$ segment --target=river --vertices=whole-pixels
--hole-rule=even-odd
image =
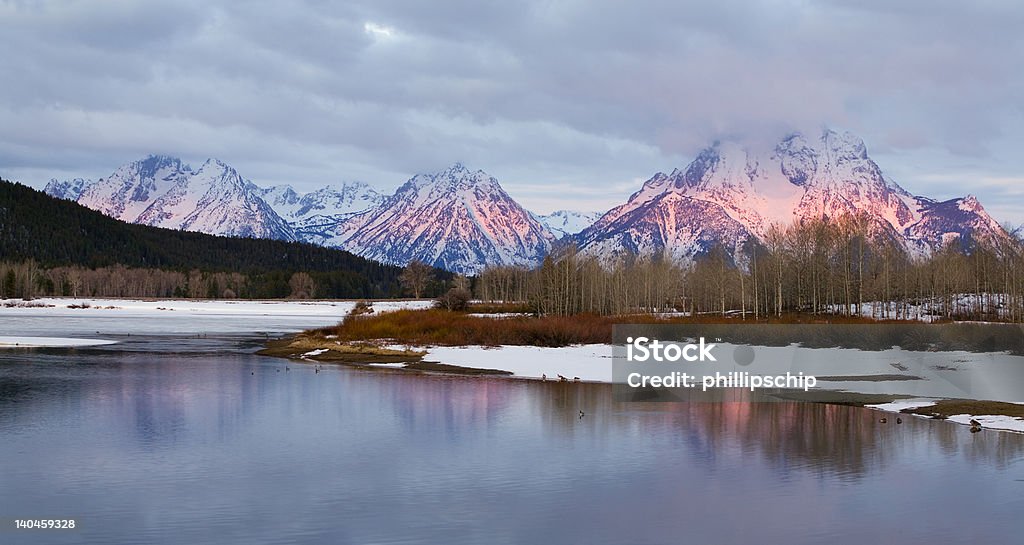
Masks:
[[[1024,435],[986,430],[972,435],[965,426],[907,416],[901,425],[878,423],[878,413],[861,408],[803,403],[614,403],[608,384],[562,384],[510,379],[425,376],[328,366],[324,369],[253,355],[266,335],[300,326],[295,323],[269,323],[253,334],[233,321],[214,333],[161,334],[161,329],[55,316],[32,321],[0,316],[0,332],[72,336],[96,332],[118,344],[77,348],[7,349],[0,353],[0,516],[8,526],[13,518],[75,519],[75,530],[0,530],[1,543],[584,543],[588,544],[723,543],[1019,543],[1024,521]]]

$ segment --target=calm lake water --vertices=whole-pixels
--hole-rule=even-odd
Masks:
[[[1024,522],[1024,435],[990,431],[972,434],[965,426],[907,417],[902,425],[877,423],[878,413],[858,408],[796,403],[615,404],[608,385],[539,383],[515,380],[419,376],[331,367],[317,374],[312,367],[252,355],[262,337],[237,333],[205,337],[135,335],[116,345],[82,349],[0,350],[0,515],[7,524],[11,518],[75,518],[77,531],[0,531],[0,543],[572,543],[594,544],[715,543],[1020,543]],[[60,336],[61,323],[49,320],[49,334]]]

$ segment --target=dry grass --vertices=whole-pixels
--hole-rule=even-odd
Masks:
[[[1020,418],[1024,418],[1024,405],[1012,403],[991,401],[957,400],[942,400],[933,405],[909,409],[905,409],[901,412],[941,418],[962,414],[981,415],[1000,415]]]
[[[569,317],[535,317],[495,318],[473,317],[466,314],[431,309],[427,310],[404,310],[347,320],[335,328],[320,330],[321,335],[336,335],[340,342],[353,342],[374,339],[390,339],[404,344],[421,345],[446,345],[450,346],[473,345],[495,346],[504,344],[545,346],[552,347],[583,343],[606,343],[611,341],[613,320],[607,318],[589,315]]]
[[[485,314],[518,313],[531,314],[532,310],[529,304],[521,302],[478,302],[476,303],[471,303],[468,308],[468,312],[474,313]]]
[[[312,359],[318,361],[342,361],[354,363],[384,363],[419,362],[426,352],[411,350],[399,350],[382,347],[374,343],[366,342],[340,342],[336,339],[330,339],[314,332],[301,334],[270,342],[258,354],[269,356]],[[325,350],[327,351],[313,356],[303,356],[313,350]]]
[[[598,344],[612,342],[612,327],[617,324],[658,324],[827,323],[878,323],[865,318],[847,317],[826,321],[819,316],[788,314],[778,318],[754,321],[751,317],[745,321],[738,317],[711,316],[659,318],[648,314],[609,317],[586,314],[570,316],[528,316],[504,318],[474,317],[467,314],[434,309],[424,310],[404,310],[348,319],[338,326],[315,331],[320,336],[335,335],[340,342],[347,342],[386,339],[405,344],[458,346],[471,345],[495,346],[500,345],[524,345],[556,347],[578,344]]]

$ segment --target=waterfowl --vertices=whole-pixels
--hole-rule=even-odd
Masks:
[[[974,419],[971,419],[969,422],[972,427],[981,427],[981,423]]]
[[[896,422],[897,424],[901,424],[902,423],[902,419],[899,417],[897,417]]]
[[[880,424],[881,423],[887,423],[887,418],[885,417],[883,417],[879,419]]]
[[[581,420],[584,416],[584,413],[581,409],[579,412],[579,417]]]
[[[566,382],[569,380],[564,376],[559,374],[557,375],[560,382]]]
[[[547,378],[546,374],[542,374],[541,380],[546,382]]]
[[[574,377],[573,380],[573,382],[580,382],[580,378],[578,377]]]

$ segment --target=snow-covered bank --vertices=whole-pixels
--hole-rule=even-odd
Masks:
[[[934,405],[937,400],[935,399],[909,399],[905,400],[897,400],[889,403],[866,405],[866,407],[889,412],[899,412],[905,409],[914,409]]]
[[[554,348],[530,346],[504,346],[492,347],[474,346],[452,347],[413,347],[418,351],[426,351],[423,361],[436,362],[463,367],[497,369],[512,372],[514,377],[540,378],[544,375],[555,381],[559,374],[569,379],[578,378],[584,381],[612,383],[612,346],[603,344],[594,344]],[[409,347],[397,345],[387,348],[404,349]]]
[[[982,428],[986,428],[1024,433],[1024,420],[1014,417],[1002,415],[976,415],[962,414],[949,416],[947,420],[961,424],[969,425],[972,419],[980,423]]]
[[[356,301],[280,300],[216,300],[61,298],[41,298],[29,301],[13,300],[0,300],[0,334],[15,336],[51,336],[88,337],[98,333],[106,335],[228,333],[288,333],[337,324],[354,306]],[[428,300],[374,301],[374,312],[385,312],[408,308],[425,308],[433,303]]]
[[[1005,415],[983,415],[958,414],[948,416],[946,420],[960,424],[970,425],[972,420],[980,423],[982,428],[986,428],[1007,431],[1012,431],[1024,433],[1024,419]],[[883,411],[897,413],[907,409],[915,409],[933,406],[941,400],[935,399],[909,399],[880,404],[865,405],[866,407]],[[930,416],[914,414],[910,415],[924,418],[931,418]]]
[[[544,375],[551,379],[556,379],[558,374],[571,379],[578,377],[581,381],[612,382],[612,345],[594,344],[553,348],[530,346],[501,346],[496,348],[474,347],[431,347],[423,360],[470,367],[494,368],[513,372],[513,376],[532,378],[540,378]]]
[[[344,315],[353,308],[356,301],[285,300],[232,300],[132,299],[54,298],[40,298],[29,301],[5,300],[0,306],[0,315],[51,314],[72,311],[76,314],[103,313],[127,313],[178,312],[226,315],[257,315],[274,314],[279,316]],[[433,302],[429,300],[374,301],[373,308],[379,312],[410,308],[428,308]]]
[[[57,337],[22,337],[0,336],[0,348],[25,348],[48,347],[73,347],[96,346],[114,344],[118,341],[99,339],[65,338]]]
[[[612,345],[597,344],[551,348],[527,346],[510,346],[488,347],[478,346],[456,347],[412,347],[425,352],[424,361],[428,361],[473,368],[499,369],[512,372],[514,377],[539,378],[543,375],[554,381],[559,374],[570,379],[577,377],[585,381],[612,383]],[[1010,416],[990,415],[954,415],[949,417],[949,421],[967,424],[973,417],[986,428],[1024,432],[1024,420]],[[870,408],[891,412],[927,407],[936,404],[942,398],[915,398],[866,406]],[[895,394],[907,385],[902,381],[888,381],[883,383],[867,382],[860,385],[871,391],[877,390],[878,385],[886,385]],[[856,368],[836,368],[836,362],[822,354],[821,363],[832,367],[832,374],[859,373]],[[821,388],[827,390],[848,391],[852,383],[841,383],[837,386]],[[396,349],[410,347],[393,346]]]

